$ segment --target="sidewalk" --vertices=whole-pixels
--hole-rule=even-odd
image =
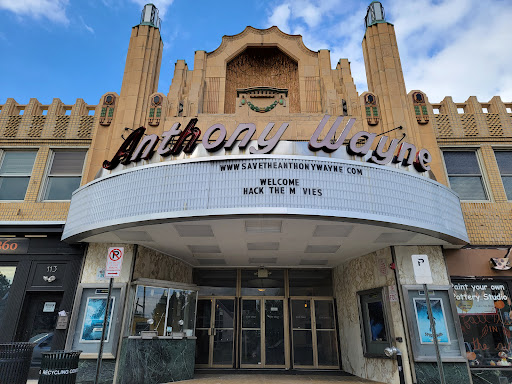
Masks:
[[[307,374],[264,374],[253,373],[249,374],[195,374],[194,379],[183,381],[184,384],[239,384],[243,382],[245,384],[299,384],[303,383],[314,384],[330,384],[334,383],[353,384],[385,384],[374,381],[367,380],[352,376]],[[26,384],[37,384],[38,380],[28,380]]]

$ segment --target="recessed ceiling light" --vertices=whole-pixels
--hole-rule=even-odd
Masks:
[[[256,242],[254,243],[247,243],[247,249],[250,250],[278,250],[279,248],[279,242]]]
[[[280,233],[282,228],[282,221],[278,220],[245,220],[245,229],[247,233]]]
[[[383,233],[373,242],[378,243],[404,243],[410,240],[416,235],[415,233],[405,232],[401,232],[399,233]]]
[[[340,245],[308,245],[305,250],[305,253],[336,253],[340,247]]]
[[[313,237],[348,237],[354,228],[354,225],[317,225],[313,233]]]
[[[187,245],[187,246],[192,253],[221,253],[220,249],[218,245]]]
[[[180,237],[214,237],[214,234],[211,225],[189,225],[173,224],[178,233]]]

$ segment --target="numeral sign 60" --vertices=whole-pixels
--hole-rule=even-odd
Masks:
[[[9,240],[5,240],[7,241],[0,241],[0,249],[6,251],[11,250],[13,251],[17,249],[18,248],[18,244],[16,243],[10,243]]]

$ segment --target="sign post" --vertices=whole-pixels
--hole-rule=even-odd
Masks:
[[[109,278],[109,284],[104,316],[97,363],[95,379],[94,383],[98,384],[100,375],[103,351],[104,342],[108,321],[112,291],[114,277],[119,277],[121,270],[124,251],[124,247],[113,247],[108,250],[105,274],[105,277]]]
[[[430,326],[436,354],[436,358],[440,377],[440,384],[445,384],[446,383],[444,375],[444,371],[441,358],[435,324],[435,319],[433,315],[427,284],[432,284],[433,282],[432,274],[429,263],[428,256],[426,255],[412,255],[413,268],[415,277],[417,284],[423,284],[426,299],[427,311],[430,322]]]

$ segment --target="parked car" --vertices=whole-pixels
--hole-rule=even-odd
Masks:
[[[53,332],[48,332],[46,333],[41,333],[36,335],[29,339],[29,342],[34,343],[35,345],[33,352],[32,360],[31,365],[34,366],[40,366],[42,358],[42,353],[50,351],[53,338]]]

